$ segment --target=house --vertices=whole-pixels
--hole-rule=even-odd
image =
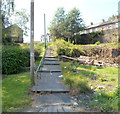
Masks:
[[[115,16],[117,17],[113,20],[111,21],[105,21],[103,18],[102,22],[101,22],[97,24],[93,24],[93,22],[91,22],[91,25],[87,26],[85,30],[81,31],[80,34],[87,34],[92,32],[101,31],[101,30],[104,31],[112,29],[114,29],[118,28],[119,25],[120,27],[119,23],[120,21],[120,17],[119,16]]]
[[[48,32],[46,35],[46,42],[52,42],[52,38],[50,34]],[[40,42],[45,42],[45,38],[43,34],[40,39]]]
[[[14,24],[8,27],[3,29],[2,31],[3,37],[7,38],[11,38],[12,40],[13,41],[17,43],[23,43],[23,31],[18,25]]]
[[[102,22],[95,24],[94,25],[92,21],[91,24],[92,25],[87,26],[85,29],[85,30],[79,32],[79,33],[84,39],[85,36],[94,32],[101,31],[103,35],[102,35],[98,38],[99,37],[93,38],[98,40],[96,41],[100,41],[102,43],[108,43],[119,42],[120,40],[119,35],[119,31],[118,33],[119,29],[118,29],[120,26],[119,22],[120,24],[120,16],[116,16],[114,20],[109,21],[105,21],[103,18]]]

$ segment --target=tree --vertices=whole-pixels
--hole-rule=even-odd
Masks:
[[[114,20],[116,16],[114,15],[113,15],[107,19],[109,20],[107,21],[111,21]]]
[[[70,42],[74,42],[75,44],[76,40],[75,42],[76,38],[76,34],[80,31],[84,29],[84,25],[83,20],[80,16],[80,11],[78,9],[74,8],[68,13],[67,18],[66,24],[67,22],[66,26],[67,24],[67,31],[69,34],[68,35]]]
[[[14,10],[14,0],[2,0],[2,2],[0,2],[1,11],[2,17],[2,28],[4,28],[10,25],[9,18],[11,14]]]
[[[63,8],[58,8],[55,15],[53,20],[51,24],[50,31],[51,35],[56,38],[63,38],[64,40],[76,43],[76,34],[80,31],[84,29],[83,19],[82,19],[80,15],[80,11],[78,9],[74,8],[69,12],[67,13],[69,14],[65,14],[65,12]]]
[[[63,32],[63,28],[66,17],[64,8],[62,7],[60,8],[58,8],[55,14],[54,18],[51,23],[51,27],[49,28],[50,30],[51,35],[55,37],[59,38],[63,37],[62,32]]]
[[[28,14],[27,14],[25,9],[21,9],[20,11],[15,10],[14,6],[15,4],[14,5],[14,0],[2,0],[4,1],[0,2],[1,11],[2,19],[2,32],[3,30],[2,34],[2,38],[6,38],[2,40],[5,41],[3,40],[7,40],[8,39],[3,36],[5,36],[4,33],[6,33],[6,29],[4,28],[8,28],[7,27],[15,24],[17,25],[24,31],[23,34],[27,36],[28,27],[27,26],[27,22],[29,21],[29,17]],[[19,31],[18,32],[19,34]]]
[[[28,36],[27,35],[27,32],[29,28],[28,29],[27,24],[29,20],[29,16],[26,12],[26,9],[21,9],[20,11],[16,11],[16,10],[11,14],[10,19],[10,23],[12,24],[16,24],[24,31],[24,35]]]

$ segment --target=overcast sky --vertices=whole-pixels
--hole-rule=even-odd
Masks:
[[[71,10],[71,9],[75,7],[79,9],[81,13],[83,19],[86,25],[88,25],[92,22],[94,23],[98,23],[102,21],[102,19],[104,19],[106,20],[111,16],[118,13],[118,1],[120,0],[34,0],[35,4],[35,19],[34,23],[35,35],[35,40],[38,41],[39,41],[40,37],[44,34],[44,25],[43,27],[44,19],[44,12],[46,15],[46,22],[47,28],[49,27],[51,20],[52,20],[56,10],[59,7],[64,7],[65,11],[67,12]],[[23,8],[27,9],[28,13],[30,13],[30,1],[32,0],[15,0],[16,8],[16,9],[20,9]],[[24,41],[26,42],[29,41],[30,37],[24,37]],[[30,25],[29,23],[28,25]]]

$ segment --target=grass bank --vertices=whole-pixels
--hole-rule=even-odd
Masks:
[[[31,105],[31,100],[29,96],[28,95],[29,88],[30,82],[30,76],[29,72],[25,72],[23,73],[11,75],[8,75],[4,80],[3,78],[2,85],[2,98],[3,108],[3,112],[12,112],[16,111],[21,107],[23,107],[27,105],[27,106],[30,105]]]
[[[119,96],[118,83],[118,70],[117,68],[101,67],[92,66],[84,65],[76,63],[70,62],[61,62],[63,76],[63,80],[72,90],[71,94],[75,94],[86,93],[96,93],[93,95],[94,99],[92,103],[91,101],[88,105],[91,107],[96,108],[102,111],[118,111],[118,100]],[[120,107],[120,104],[119,105]]]
[[[64,55],[71,57],[89,56],[90,57],[96,60],[105,62],[113,64],[118,64],[119,60],[119,54],[118,52],[120,51],[120,47],[119,49],[118,46],[120,43],[110,43],[102,44],[96,45],[98,44],[82,45],[75,45],[69,42],[67,42],[63,40],[59,40],[61,39],[57,40],[54,42],[53,43],[54,49],[56,53],[57,56]]]

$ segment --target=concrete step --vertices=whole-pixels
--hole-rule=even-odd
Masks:
[[[56,106],[52,105],[46,106],[48,105],[44,106],[35,106],[29,107],[25,107],[19,111],[22,113],[23,111],[24,113],[28,112],[32,112],[34,113],[37,112],[35,113],[49,112],[59,112],[57,113],[62,112],[74,112],[74,111],[70,106],[60,105],[57,106],[55,105]]]
[[[45,79],[48,78],[46,79],[52,78],[56,79],[57,77],[59,80],[62,74],[61,72],[52,72],[54,73],[48,72],[38,72],[38,76],[42,77],[41,78],[41,79]]]
[[[44,92],[57,93],[68,93],[69,91],[69,90],[64,84],[59,82],[59,81],[57,82],[49,81],[50,82],[46,81],[47,82],[44,81],[40,83],[39,83],[32,87],[32,91],[34,92],[41,93],[39,92]]]
[[[62,112],[72,112],[74,111],[70,108],[72,107],[67,106],[49,106],[47,107],[42,110],[39,111],[42,112],[59,112],[57,113]]]
[[[35,86],[32,87],[32,91],[35,92],[39,92],[37,93],[42,92],[47,92],[60,93],[60,92],[64,93],[69,92],[69,90],[67,86],[61,81],[62,77],[62,76],[61,72],[38,72],[38,80],[37,78]],[[40,77],[42,78],[39,78]]]
[[[54,56],[45,56],[45,58],[57,58]]]
[[[44,60],[51,61],[59,61],[59,59],[57,58],[44,58]]]
[[[54,93],[52,94],[44,94],[39,96],[38,94],[38,96],[34,96],[35,101],[34,99],[33,104],[34,105],[40,106],[38,105],[45,106],[53,106],[62,105],[69,106],[73,104],[73,101],[71,97],[68,93],[64,94],[66,93]]]
[[[38,72],[51,73],[63,72],[60,70],[39,70]]]
[[[44,88],[40,88],[40,86],[33,86],[32,88],[32,92],[40,93],[43,92],[48,93],[46,92],[53,93],[69,93],[69,90],[67,88],[63,88],[63,90],[60,86],[60,88],[53,88],[55,87],[51,88],[46,88],[48,87]],[[46,84],[47,84],[47,83],[46,82]],[[56,83],[56,85],[57,85],[57,84]],[[43,86],[42,85],[42,87],[43,87]]]
[[[41,72],[40,74],[38,73],[38,79],[36,80],[36,84],[37,86],[39,85],[40,86],[40,85],[43,85],[46,86],[45,84],[49,84],[50,86],[52,85],[53,86],[53,83],[54,85],[59,84],[59,85],[62,84],[61,79],[62,78],[61,72],[53,72],[53,73],[48,73],[48,72],[46,73],[45,72]],[[40,78],[39,77],[40,77]],[[47,85],[48,86],[48,85]]]
[[[60,72],[61,70],[61,69],[60,65],[42,65],[44,66],[40,68],[39,71],[42,72]]]
[[[60,65],[60,62],[58,61],[49,61],[47,60],[42,63],[45,65]]]

